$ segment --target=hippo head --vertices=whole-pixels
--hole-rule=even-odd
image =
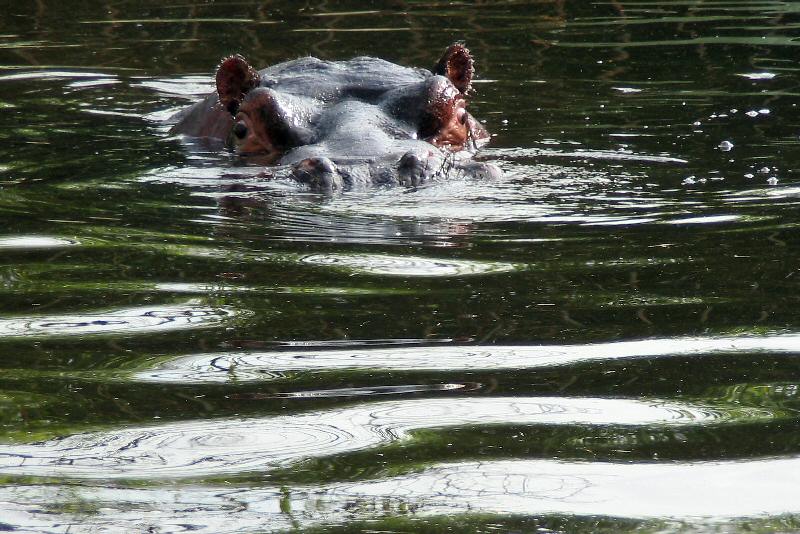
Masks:
[[[488,131],[466,110],[474,73],[474,62],[466,47],[456,43],[447,49],[433,70],[405,68],[379,59],[364,57],[335,62],[304,58],[279,64],[259,72],[252,68],[241,55],[225,58],[216,74],[218,108],[225,109],[228,124],[214,131],[226,131],[227,143],[239,154],[257,157],[314,189],[332,191],[376,184],[416,185],[438,176],[455,175],[483,177],[500,173],[494,166],[472,161],[470,156],[489,139]]]

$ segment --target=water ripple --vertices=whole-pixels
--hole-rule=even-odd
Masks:
[[[0,319],[0,337],[80,336],[94,334],[119,334],[150,333],[220,325],[234,316],[236,312],[229,308],[204,306],[192,302],[179,305],[157,305],[142,307],[68,315],[49,315],[21,316]]]
[[[436,464],[419,472],[374,480],[335,483],[319,486],[240,486],[114,487],[106,485],[41,485],[0,487],[0,500],[4,504],[3,521],[42,532],[64,532],[63,524],[74,524],[76,506],[91,506],[92,514],[80,514],[81,527],[144,532],[154,525],[161,529],[221,534],[231,532],[282,532],[400,515],[421,524],[425,518],[466,514],[507,514],[525,517],[558,514],[576,518],[597,516],[655,520],[688,521],[695,525],[707,521],[709,528],[724,520],[729,527],[746,518],[757,520],[767,515],[800,514],[800,508],[794,492],[800,482],[800,458],[786,458],[727,462],[706,462],[631,464],[545,460],[478,461]],[[773,531],[768,520],[759,532]],[[701,530],[719,532],[712,528]]]
[[[52,80],[75,79],[113,79],[117,78],[113,75],[103,73],[82,71],[72,71],[50,70],[43,69],[38,71],[22,72],[17,73],[0,75],[0,82],[28,80]]]
[[[660,338],[631,341],[577,345],[508,346],[432,346],[357,348],[327,350],[299,349],[270,352],[239,352],[189,355],[162,362],[152,369],[137,371],[132,378],[139,381],[184,383],[193,382],[257,381],[279,378],[290,372],[322,372],[347,369],[368,371],[389,370],[446,371],[527,369],[571,364],[587,361],[729,353],[800,353],[800,333],[767,336],[698,337]]]
[[[497,262],[485,262],[470,260],[440,259],[409,256],[398,256],[370,254],[313,254],[299,258],[300,262],[310,264],[332,267],[344,268],[355,273],[376,275],[397,276],[431,277],[477,275],[484,274],[508,272],[521,269],[521,267],[513,264]]]
[[[751,410],[745,414],[679,403],[621,399],[538,397],[498,397],[494,398],[427,399],[377,402],[365,405],[267,418],[201,420],[111,431],[72,435],[64,438],[26,445],[0,445],[0,473],[8,475],[57,476],[80,478],[108,478],[197,477],[215,474],[249,472],[287,466],[301,460],[362,450],[409,438],[409,433],[418,429],[497,424],[612,425],[688,425],[771,418],[772,412]]]
[[[485,150],[486,154],[495,157],[514,159],[526,158],[533,159],[544,157],[562,157],[586,159],[648,163],[687,164],[687,160],[666,154],[658,155],[636,153],[632,151],[621,149],[616,151],[587,149],[563,150],[532,148],[490,148]]]
[[[367,396],[372,397],[376,395],[394,395],[435,391],[450,391],[467,387],[463,384],[446,383],[448,384],[415,384],[362,387],[352,387],[318,390],[309,390],[273,393],[233,394],[227,396],[231,398],[263,399],[268,398],[321,398]]]
[[[29,235],[19,235],[15,236],[0,236],[0,250],[7,249],[21,250],[36,249],[43,249],[60,248],[78,245],[79,243],[75,240],[61,238],[49,236]]]

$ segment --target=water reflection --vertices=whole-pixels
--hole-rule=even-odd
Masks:
[[[27,250],[30,249],[42,249],[59,248],[80,245],[77,241],[57,237],[28,235],[26,236],[18,235],[20,236],[0,236],[0,250],[7,249]]]
[[[0,473],[9,475],[52,476],[75,478],[106,478],[201,477],[225,473],[241,473],[289,466],[299,461],[384,446],[407,438],[415,430],[469,425],[526,424],[570,425],[694,425],[749,422],[773,419],[778,413],[768,409],[728,410],[717,408],[712,409],[683,403],[620,399],[539,397],[432,399],[378,402],[361,406],[265,418],[199,420],[68,436],[60,439],[29,445],[0,445]]]
[[[338,268],[343,268],[354,273],[404,277],[415,276],[423,277],[434,276],[461,276],[499,273],[517,270],[522,267],[509,264],[459,260],[441,260],[408,256],[370,255],[329,255],[311,255],[299,258],[299,262]]]
[[[88,83],[94,83],[105,84],[118,81],[115,75],[96,72],[78,71],[62,71],[49,69],[44,70],[0,75],[0,82],[5,82],[42,79],[47,80],[89,79]],[[71,82],[75,84],[80,82]]]
[[[774,524],[764,516],[784,516],[785,526],[794,531],[798,520],[787,515],[800,513],[793,491],[798,485],[799,460],[795,458],[734,462],[631,464],[542,460],[445,463],[430,466],[415,473],[374,480],[323,485],[253,486],[116,487],[105,485],[46,486],[36,485],[0,489],[0,498],[5,503],[4,520],[20,526],[54,533],[53,524],[71,523],[77,515],[83,527],[146,530],[150,526],[214,533],[252,531],[279,532],[393,517],[408,518],[417,528],[438,524],[434,518],[446,516],[471,530],[485,524],[501,524],[501,516],[543,516],[562,515],[578,526],[583,518],[600,516],[634,520],[631,524],[613,523],[614,532],[639,532],[638,521],[653,521],[647,530],[670,531],[696,530],[717,531],[720,520],[733,529],[771,531]]]
[[[190,530],[218,533],[323,528],[404,530],[499,531],[740,531],[798,531],[797,481],[797,279],[798,118],[797,6],[785,1],[518,2],[426,3],[393,0],[365,11],[360,1],[326,2],[86,3],[11,2],[0,12],[0,256],[2,363],[0,474],[0,530]],[[212,71],[222,56],[240,51],[260,67],[308,54],[335,60],[366,53],[407,65],[431,65],[439,47],[464,38],[476,57],[480,74],[470,105],[495,136],[479,157],[501,167],[505,175],[494,181],[443,180],[414,190],[382,189],[327,198],[311,194],[212,143],[183,144],[168,135],[164,119],[213,87]],[[31,485],[26,476],[55,476],[45,485]]]
[[[103,334],[139,334],[218,326],[232,319],[236,314],[233,309],[221,307],[217,308],[205,306],[198,303],[188,303],[181,305],[155,305],[143,307],[73,314],[51,315],[36,315],[7,318],[0,318],[0,337],[10,338],[17,337],[75,336]]]
[[[178,383],[244,381],[258,381],[282,378],[287,373],[307,372],[312,373],[331,372],[337,370],[359,370],[365,372],[397,370],[420,371],[517,370],[574,364],[581,362],[639,358],[646,359],[692,355],[800,353],[800,334],[778,334],[769,336],[695,337],[651,339],[632,341],[578,345],[506,346],[433,346],[374,348],[356,347],[330,350],[296,349],[271,352],[248,352],[188,355],[164,361],[153,368],[136,372],[131,376],[134,380]]]

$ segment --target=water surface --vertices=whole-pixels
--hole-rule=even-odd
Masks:
[[[714,532],[799,530],[800,372],[797,225],[800,69],[795,65],[800,12],[791,1],[446,2],[388,1],[367,2],[65,3],[41,1],[8,6],[0,14],[0,514],[0,527],[28,532],[198,531],[203,532]],[[164,119],[211,90],[213,70],[223,56],[239,51],[258,67],[305,55],[338,60],[365,54],[428,68],[454,40],[465,40],[476,58],[479,76],[470,107],[495,136],[479,157],[504,169],[503,177],[490,181],[446,179],[415,190],[384,189],[326,197],[263,176],[256,165],[170,137]]]

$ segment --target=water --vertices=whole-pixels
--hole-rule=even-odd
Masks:
[[[798,260],[796,205],[800,190],[800,68],[796,66],[798,3],[773,0],[446,3],[418,1],[329,1],[216,3],[32,2],[5,6],[0,12],[0,527],[25,532],[567,532],[766,532],[799,530],[800,322],[797,318]],[[259,168],[225,154],[188,146],[168,136],[164,118],[210,90],[213,69],[222,56],[238,51],[259,67],[307,54],[334,60],[367,53],[406,65],[431,66],[447,44],[464,39],[478,61],[477,92],[470,107],[496,136],[481,157],[506,171],[497,181],[453,180],[411,190],[376,190],[327,198],[259,177]]]

